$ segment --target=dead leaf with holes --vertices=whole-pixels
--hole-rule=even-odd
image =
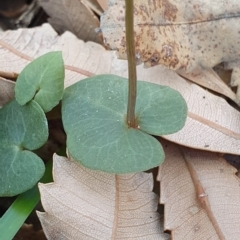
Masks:
[[[38,212],[38,216],[41,222],[44,231],[48,239],[97,239],[101,240],[106,239],[155,239],[164,240],[169,239],[169,235],[164,233],[162,228],[159,216],[157,212],[158,198],[152,191],[153,185],[152,174],[142,173],[116,175],[88,169],[82,166],[76,161],[55,155],[53,162],[53,169],[54,183],[44,184],[39,184],[42,204],[46,212],[42,213]]]
[[[164,141],[162,142],[166,156],[164,163],[160,166],[159,170],[158,179],[161,185],[160,190],[160,202],[165,205],[165,217],[164,228],[170,230],[172,234],[172,239],[181,240],[195,240],[210,239],[217,240],[221,239],[238,240],[240,236],[240,179],[235,175],[237,170],[229,164],[222,158],[218,154],[185,148],[176,145],[169,142]]]
[[[54,28],[57,31],[61,34],[66,31],[70,31],[76,35],[80,39],[87,41],[101,42],[100,36],[94,29],[99,28],[99,21],[92,11],[89,7],[89,3],[88,6],[85,1],[75,0],[67,0],[69,1],[61,0],[39,0],[39,3],[50,17],[48,20],[49,22]]]
[[[240,82],[240,51],[240,5],[238,0],[227,1],[217,0],[213,1],[199,0],[188,1],[164,0],[159,1],[151,0],[148,1],[142,0],[135,1],[134,15],[135,43],[137,60],[144,62],[146,66],[153,66],[162,64],[173,70],[185,71],[186,73],[193,72],[199,74],[204,69],[209,69],[215,66],[221,62],[231,63],[235,63],[232,77],[231,86],[238,86]],[[112,49],[118,50],[120,58],[126,59],[125,24],[124,15],[125,13],[124,0],[113,0],[109,2],[109,7],[105,14],[101,17],[101,29],[103,33],[104,41],[107,46]],[[238,103],[240,96],[240,91],[238,91]]]
[[[0,34],[0,72],[10,76],[19,72],[33,59],[50,51],[62,51],[66,69],[65,74],[65,87],[69,86],[80,80],[96,74],[115,74],[120,76],[127,77],[127,61],[117,59],[115,52],[106,50],[101,45],[90,42],[85,43],[77,38],[72,34],[68,32],[59,37],[49,24],[44,24],[43,26],[32,29],[21,29],[14,31],[8,31]],[[190,147],[200,149],[217,152],[228,153],[240,155],[240,113],[232,107],[222,98],[214,95],[193,83],[185,80],[172,71],[165,68],[160,65],[153,68],[144,69],[140,64],[137,69],[139,80],[143,80],[172,87],[180,92],[186,100],[188,107],[188,117],[185,125],[183,129],[176,133],[164,136],[164,138],[173,142]]]

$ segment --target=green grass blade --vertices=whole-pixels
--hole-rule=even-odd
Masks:
[[[24,223],[26,219],[40,200],[40,196],[39,191],[37,185],[31,189],[19,195],[17,198],[5,213],[0,220],[0,236],[1,240],[12,240],[15,235],[21,227],[23,223]],[[40,182],[44,183],[52,181],[52,161],[49,161],[46,165],[46,170]]]

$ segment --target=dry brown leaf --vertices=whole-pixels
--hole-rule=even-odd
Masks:
[[[146,64],[146,66],[154,66],[158,64],[162,64],[174,70],[181,70],[187,72],[201,72],[201,68],[207,69],[211,68],[221,62],[232,62],[240,59],[240,46],[239,42],[240,34],[240,5],[238,0],[227,1],[217,0],[213,1],[199,0],[187,1],[165,0],[158,1],[152,0],[147,1],[143,0],[136,0],[134,12],[135,20],[135,37],[137,58]],[[125,11],[125,5],[124,0],[112,0],[107,11],[101,18],[101,29],[103,33],[105,44],[112,49],[119,51],[120,58],[126,59],[125,26],[125,21],[124,17]],[[238,86],[240,82],[240,63],[235,67],[232,79],[232,86]],[[237,97],[240,98],[240,90]]]
[[[39,185],[41,196],[41,201],[46,212],[42,213],[38,212],[38,216],[41,222],[44,231],[48,239],[97,239],[101,240],[106,239],[159,239],[169,239],[169,235],[163,232],[157,210],[157,196],[152,192],[153,184],[152,174],[143,173],[115,175],[92,170],[85,168],[75,161],[55,155],[54,158],[54,170],[53,168],[54,183]]]
[[[26,64],[33,59],[49,51],[60,50],[63,52],[63,56],[66,66],[66,73],[65,88],[80,80],[95,74],[104,74],[109,73],[127,77],[127,61],[117,59],[115,52],[107,51],[100,45],[91,42],[85,43],[67,31],[60,38],[47,23],[43,26],[33,29],[20,29],[16,31],[8,31],[0,34],[0,71],[9,72],[20,72]],[[212,151],[236,154],[240,155],[240,113],[229,105],[224,99],[214,95],[198,86],[183,79],[174,72],[167,69],[159,65],[153,68],[144,69],[141,64],[138,68],[138,78],[147,81],[169,86],[179,91],[183,96],[187,102],[189,111],[186,124],[182,130],[176,133],[163,137],[169,140],[190,147]]]
[[[99,27],[99,21],[90,8],[87,6],[85,1],[75,0],[39,0],[39,3],[50,17],[48,20],[51,25],[60,33],[62,33],[68,30],[75,34],[79,39],[86,41],[90,41],[101,42],[101,40],[98,33],[94,30]]]
[[[82,0],[80,1],[84,2],[85,5],[89,7],[89,8],[100,16],[103,14],[103,10],[99,4],[97,0]]]
[[[217,74],[213,69],[205,69],[197,73],[187,73],[184,71],[177,71],[181,76],[199,85],[218,93],[223,95],[231,99],[237,103],[239,103],[239,100],[236,95]]]
[[[240,6],[237,0],[227,1],[217,0],[213,2],[204,0],[183,1],[169,0],[163,0],[159,1],[151,0],[147,1],[141,0],[136,0],[134,12],[135,20],[135,27],[136,51],[141,60],[150,66],[162,64],[175,70],[180,69],[191,71],[201,66],[205,68],[211,68],[221,62],[226,61],[226,62],[240,59],[239,35],[240,33],[239,29]],[[114,49],[118,49],[121,54],[126,55],[124,29],[125,29],[124,14],[125,3],[124,0],[112,0],[110,5],[106,13],[101,20],[101,26],[107,45]]]
[[[1,77],[0,78],[0,108],[6,103],[12,99],[14,98],[15,94],[14,90],[15,84],[13,81],[8,80]]]
[[[109,0],[97,0],[99,4],[102,8],[105,12],[106,11],[108,7],[108,4]]]
[[[160,189],[161,193],[160,203],[165,204],[165,219],[164,228],[172,231],[172,239],[181,240],[197,240],[208,239],[217,240],[221,239],[230,240],[240,240],[240,180],[236,175],[236,169],[230,165],[222,158],[218,154],[181,147],[165,141],[163,143],[166,156],[164,163],[160,166],[159,171],[158,179],[161,185]]]

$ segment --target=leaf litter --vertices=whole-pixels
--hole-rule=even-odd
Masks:
[[[35,29],[22,29],[12,32],[8,31],[0,35],[0,44],[4,50],[1,54],[7,59],[2,63],[0,58],[1,66],[0,72],[2,71],[11,75],[21,71],[24,66],[32,59],[47,52],[55,50],[63,50],[64,59],[66,66],[67,77],[64,86],[68,86],[79,80],[95,74],[108,73],[116,74],[120,76],[126,76],[127,65],[125,61],[117,59],[115,53],[109,52],[99,45],[91,43],[84,43],[76,38],[68,32],[64,33],[60,38],[48,25],[44,25]],[[238,150],[238,136],[239,132],[237,126],[239,121],[238,112],[231,107],[222,99],[217,97],[193,84],[190,84],[174,73],[167,70],[160,66],[150,69],[143,69],[142,66],[138,66],[138,70],[140,79],[145,79],[149,78],[151,82],[156,82],[156,76],[160,77],[157,82],[171,86],[178,90],[181,89],[180,85],[183,84],[184,92],[184,97],[191,108],[194,114],[190,115],[187,127],[180,135],[165,136],[165,138],[187,146],[206,150],[227,152],[232,143],[231,153],[239,154]],[[205,104],[195,105],[201,98],[209,100]],[[231,167],[223,163],[223,172]],[[216,236],[216,228],[212,228],[211,236]],[[204,158],[206,153],[197,150],[197,153],[204,153],[199,157]],[[203,230],[196,225],[194,229],[197,232]],[[228,178],[235,174],[235,170],[231,170]],[[174,234],[179,233],[179,229],[172,228]],[[198,208],[194,207],[190,209],[193,214]],[[194,121],[192,121],[197,114],[196,125],[193,125]],[[223,119],[218,126],[212,123],[218,123],[219,119]],[[231,136],[229,141],[225,141],[227,136]],[[19,45],[15,42],[18,38],[20,39]],[[217,141],[216,145],[207,143]],[[205,106],[208,106],[207,110],[204,115]],[[190,130],[190,138],[186,140]],[[201,140],[196,143],[193,142],[197,139]],[[173,81],[180,81],[179,85]],[[72,49],[77,49],[80,51],[72,51]],[[220,116],[216,120],[215,115]],[[227,209],[227,202],[224,209]],[[216,188],[216,184],[211,188]],[[234,186],[234,190],[239,189]],[[201,165],[201,159],[198,163]],[[228,109],[226,113],[224,109]],[[221,219],[225,220],[225,216]],[[223,93],[226,95],[230,93]],[[173,221],[174,217],[170,219]]]

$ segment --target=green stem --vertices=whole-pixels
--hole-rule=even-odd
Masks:
[[[129,88],[128,93],[128,98],[127,119],[127,123],[129,127],[131,127],[136,128],[135,109],[136,104],[137,86],[137,81],[136,64],[135,53],[134,32],[134,15],[133,17],[134,0],[125,0],[126,11],[125,12],[126,34],[126,45],[127,49],[128,67]]]
[[[25,221],[26,219],[35,207],[39,201],[40,200],[40,196],[39,191],[37,185],[31,189],[19,195],[17,198],[0,219],[0,233],[1,239],[8,240],[12,240]],[[50,161],[46,164],[46,168],[45,173],[40,182],[44,183],[52,181],[52,161]]]

